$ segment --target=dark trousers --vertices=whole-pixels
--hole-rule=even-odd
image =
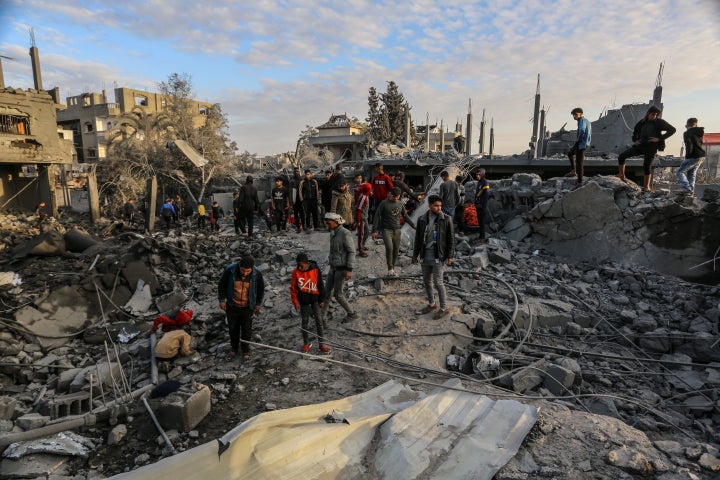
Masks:
[[[233,223],[234,229],[236,234],[239,234],[241,229],[241,219],[240,214],[236,212],[233,216]]]
[[[254,220],[254,215],[253,211],[248,212],[244,211],[240,211],[239,216],[239,227],[243,234],[247,232],[251,238],[253,234]]]
[[[173,217],[171,216],[163,216],[163,221],[164,219],[165,223],[166,230],[169,230],[172,220]]]
[[[651,175],[651,167],[658,149],[652,146],[639,144],[640,145],[634,145],[620,154],[618,160],[619,165],[624,165],[627,158],[641,155],[644,157],[643,168],[645,176]]]
[[[480,204],[475,204],[477,214],[478,224],[478,228],[480,235],[480,239],[484,239],[486,234],[485,227],[485,206]]]
[[[321,227],[318,223],[318,204],[317,199],[303,199],[304,222],[303,224],[306,229],[314,228],[317,229]]]
[[[456,231],[460,232],[464,232],[465,227],[464,224],[464,214],[465,206],[461,204],[456,207],[454,214],[454,218],[455,222],[458,226]]]
[[[293,212],[295,219],[295,226],[298,231],[303,227],[303,219],[304,213],[302,201],[296,200],[293,205]]]
[[[583,178],[583,174],[585,154],[585,149],[578,149],[578,143],[576,142],[573,146],[568,153],[568,156],[572,170],[577,173],[577,182],[582,183]]]
[[[246,343],[240,344],[240,339],[247,341],[251,341],[252,321],[253,311],[248,307],[237,307],[232,305],[228,302],[226,310],[226,314],[228,325],[231,348],[233,352],[237,352],[240,347],[244,355],[250,352],[250,346]]]
[[[198,229],[205,229],[206,227],[206,216],[204,215],[199,215],[198,218]]]
[[[323,329],[319,304],[317,302],[309,305],[301,305],[300,307],[302,322],[302,327],[303,343],[308,346],[309,342],[309,332],[308,330],[310,317],[314,317],[317,337],[320,345],[324,345]]]
[[[278,232],[283,231],[287,231],[287,224],[286,226],[287,219],[287,215],[285,210],[277,209],[273,211],[273,218],[276,228]]]

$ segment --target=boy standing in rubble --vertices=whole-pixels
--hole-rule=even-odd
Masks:
[[[676,174],[684,194],[693,195],[695,184],[696,173],[702,163],[702,159],[707,154],[703,148],[702,149],[704,132],[704,127],[698,127],[698,118],[689,118],[686,123],[686,131],[683,135],[686,157],[682,162]]]
[[[320,308],[324,306],[325,290],[322,275],[316,262],[309,260],[307,254],[301,253],[296,256],[297,267],[292,273],[290,290],[292,302],[296,311],[300,312],[302,320],[303,352],[308,353],[310,349],[308,326],[310,318],[314,317],[320,353],[328,353],[330,349],[324,343],[322,319]]]
[[[245,342],[251,340],[253,314],[259,314],[264,297],[265,284],[262,274],[254,265],[254,260],[252,256],[246,255],[238,262],[232,263],[225,268],[221,276],[218,286],[218,296],[219,306],[226,314],[233,360],[242,351],[244,360],[250,360],[250,346]],[[244,340],[240,346],[240,339]]]
[[[275,180],[276,187],[271,190],[271,208],[276,229],[278,233],[281,231],[287,232],[287,217],[290,206],[290,202],[288,190],[284,186],[283,178],[278,176]]]
[[[571,171],[568,175],[573,176],[577,175],[577,180],[575,188],[582,186],[584,170],[585,151],[589,147],[591,140],[591,124],[583,115],[584,113],[582,108],[576,107],[571,112],[572,117],[576,120],[578,125],[576,141],[568,153],[568,157],[571,165]]]

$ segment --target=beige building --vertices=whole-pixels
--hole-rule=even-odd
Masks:
[[[358,161],[362,160],[364,145],[367,139],[365,135],[361,133],[361,127],[350,119],[346,114],[341,115],[331,115],[330,119],[324,124],[317,127],[319,135],[309,139],[310,145],[316,148],[327,148],[333,155],[335,161],[343,160]]]
[[[111,129],[117,125],[117,116],[130,112],[137,107],[150,114],[160,112],[167,109],[167,97],[160,94],[126,88],[115,88],[115,102],[108,102],[107,94],[104,90],[100,93],[86,93],[66,98],[66,108],[58,113],[58,123],[62,128],[73,131],[73,142],[75,146],[79,163],[93,163],[106,158],[108,147],[108,136]],[[192,108],[195,113],[193,119],[195,127],[201,126],[212,104],[202,102],[192,101]]]
[[[52,211],[56,213],[57,205],[54,194],[57,175],[61,175],[66,167],[70,168],[73,158],[73,148],[72,141],[63,139],[63,132],[58,129],[56,118],[56,105],[50,94],[46,91],[0,88],[0,206],[28,210],[33,210],[40,201],[45,201]]]

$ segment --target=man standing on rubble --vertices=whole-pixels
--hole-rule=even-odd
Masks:
[[[322,215],[330,211],[332,198],[332,170],[324,170],[325,177],[320,184],[321,192],[321,202],[323,209]]]
[[[399,199],[402,193],[399,187],[394,187],[392,190],[388,199],[380,203],[377,209],[373,223],[373,230],[372,237],[374,241],[377,237],[379,232],[381,232],[385,247],[386,259],[388,270],[388,276],[397,277],[398,275],[394,268],[398,258],[401,240],[401,230],[402,226],[400,222],[401,218],[415,229],[415,224],[405,211],[405,207]]]
[[[303,211],[305,216],[303,224],[305,228],[306,233],[311,234],[311,226],[319,231],[318,216],[318,200],[320,193],[319,184],[312,176],[311,171],[306,169],[304,173],[304,177],[300,182],[298,191],[303,207]]]
[[[480,243],[488,243],[488,241],[485,237],[485,221],[486,209],[489,198],[489,184],[485,176],[486,172],[484,168],[480,168],[476,173],[476,177],[477,181],[475,186],[474,203],[477,216],[480,238]]]
[[[589,147],[591,140],[591,124],[583,115],[583,108],[577,107],[571,111],[571,114],[578,124],[576,141],[568,153],[568,157],[571,165],[571,172],[568,173],[568,176],[577,176],[576,188],[582,187],[585,153],[586,149]]]
[[[295,167],[293,172],[292,191],[292,202],[295,221],[296,232],[300,233],[304,225],[304,214],[302,198],[299,191],[300,183],[303,178],[301,175],[299,167]]]
[[[452,218],[454,217],[455,209],[460,202],[460,197],[458,185],[455,181],[450,179],[448,171],[441,171],[441,177],[444,182],[440,185],[439,192],[442,202],[442,212]]]
[[[372,180],[372,199],[370,209],[370,219],[373,220],[376,211],[380,203],[388,198],[390,191],[394,188],[394,184],[390,176],[384,173],[384,166],[380,163],[375,163],[376,174]]]
[[[233,359],[237,357],[240,349],[243,354],[243,360],[250,360],[250,346],[246,342],[251,340],[253,314],[259,314],[263,302],[265,285],[262,274],[255,266],[254,257],[246,255],[238,262],[232,263],[225,268],[221,276],[218,287],[218,298],[220,309],[225,311],[226,315]],[[240,346],[240,339],[244,340]]]
[[[684,193],[688,195],[693,195],[695,184],[696,173],[702,163],[702,159],[707,154],[703,148],[704,127],[697,127],[698,119],[693,117],[688,119],[686,123],[686,131],[683,135],[686,157],[682,162],[676,174]]]
[[[665,140],[671,136],[676,132],[675,128],[667,122],[659,117],[661,109],[655,106],[651,106],[648,110],[644,118],[635,125],[632,136],[633,145],[628,149],[621,153],[618,158],[619,168],[618,177],[625,182],[625,163],[627,158],[642,155],[644,158],[643,167],[644,173],[642,190],[649,193],[652,179],[652,164],[657,151],[664,151],[665,147]]]
[[[447,297],[444,282],[444,265],[452,265],[454,253],[454,233],[452,217],[445,214],[442,210],[442,199],[437,195],[432,195],[428,197],[428,212],[419,217],[415,237],[413,250],[412,263],[418,263],[420,257],[423,277],[423,283],[428,301],[428,305],[421,310],[420,314],[427,314],[438,308],[434,298],[433,284],[438,293],[439,309],[433,318],[440,319],[450,314],[446,302]]]
[[[160,212],[162,217],[165,222],[166,230],[170,231],[170,225],[176,215],[175,207],[173,206],[172,199],[168,198],[162,206]]]
[[[240,234],[240,195],[237,191],[233,193],[233,200],[232,204],[233,214],[233,223],[235,234],[238,235]]]
[[[343,217],[336,213],[328,212],[324,217],[326,225],[330,232],[330,249],[328,260],[330,267],[326,283],[327,290],[325,306],[323,310],[323,319],[326,319],[331,296],[333,296],[347,313],[345,322],[357,319],[357,314],[352,310],[345,297],[343,289],[346,280],[351,280],[355,259],[356,251],[352,234],[349,230],[340,227],[344,222]]]
[[[245,183],[240,190],[239,196],[240,202],[240,208],[239,212],[240,222],[240,229],[243,236],[247,236],[249,240],[253,240],[254,215],[255,211],[260,212],[260,208],[261,208],[257,189],[254,185],[254,180],[252,176],[248,175]]]

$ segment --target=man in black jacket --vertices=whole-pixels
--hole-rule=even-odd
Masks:
[[[318,217],[318,198],[320,194],[318,182],[313,178],[310,170],[305,170],[304,177],[300,182],[298,190],[299,197],[302,202],[304,215],[303,225],[307,234],[311,233],[311,225],[316,231],[319,230]]]
[[[634,129],[632,137],[633,145],[628,149],[620,154],[618,158],[619,168],[618,177],[625,182],[625,159],[635,156],[643,155],[644,159],[643,166],[644,171],[643,186],[643,191],[649,191],[652,178],[652,173],[651,169],[653,161],[657,151],[664,151],[666,139],[673,135],[677,130],[665,120],[658,118],[661,111],[657,106],[651,106],[648,110],[644,118],[637,123]]]
[[[240,209],[239,207],[240,228],[243,235],[247,235],[249,239],[253,238],[254,215],[255,211],[260,212],[261,208],[260,202],[258,196],[257,188],[254,185],[254,180],[252,176],[247,176],[245,183],[240,190],[239,197]],[[246,224],[247,226],[247,234],[246,231]]]
[[[692,195],[694,192],[696,173],[702,163],[702,159],[707,154],[702,147],[703,143],[704,127],[697,127],[698,118],[689,118],[686,123],[686,130],[683,134],[686,156],[676,174],[680,184],[686,194]]]
[[[418,263],[420,257],[424,286],[429,304],[419,313],[424,314],[432,312],[438,308],[434,298],[433,285],[438,292],[439,309],[432,318],[440,319],[448,315],[446,290],[444,286],[444,265],[452,265],[455,245],[453,221],[451,217],[442,212],[442,199],[437,195],[431,195],[428,199],[429,210],[418,219],[413,250],[412,263]]]

